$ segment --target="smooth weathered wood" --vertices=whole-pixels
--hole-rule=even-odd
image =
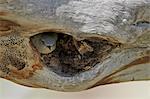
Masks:
[[[0,77],[4,78],[23,85],[35,87],[41,87],[50,89],[54,90],[65,91],[76,91],[85,90],[97,86],[105,84],[113,83],[117,83],[129,81],[150,80],[150,0],[0,0]],[[90,70],[76,75],[72,77],[63,77],[58,75],[50,70],[40,62],[38,53],[33,49],[29,43],[29,38],[34,35],[45,31],[49,31],[60,32],[72,35],[79,40],[83,38],[92,37],[104,38],[111,42],[116,43],[121,45],[114,49],[113,49],[105,59],[100,63]],[[20,62],[19,66],[15,66],[15,62]],[[22,68],[22,70],[18,70]]]

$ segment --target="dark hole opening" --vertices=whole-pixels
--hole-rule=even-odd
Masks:
[[[94,67],[96,64],[101,62],[104,57],[114,48],[117,47],[110,42],[106,40],[97,38],[90,39],[86,39],[81,41],[74,40],[76,39],[71,36],[66,34],[58,33],[58,38],[56,44],[56,49],[52,52],[48,54],[41,54],[41,60],[45,66],[46,66],[51,70],[61,76],[67,76],[67,77],[76,75],[77,74],[88,70]],[[46,34],[47,33],[42,33],[42,35]]]

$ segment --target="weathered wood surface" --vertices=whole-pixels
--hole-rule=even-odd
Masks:
[[[0,77],[4,78],[23,85],[35,87],[41,87],[50,89],[54,90],[65,91],[76,91],[85,90],[97,86],[105,84],[124,82],[129,81],[150,80],[150,0],[0,0]],[[47,31],[60,32],[69,34],[80,40],[81,39],[91,37],[96,37],[100,38],[105,39],[116,44],[121,44],[110,52],[108,56],[101,62],[89,70],[78,74],[72,77],[65,77],[58,75],[43,65],[39,59],[39,54],[35,51],[29,43],[29,38],[34,35],[43,32],[49,32]]]

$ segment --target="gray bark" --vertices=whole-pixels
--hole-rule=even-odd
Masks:
[[[50,89],[54,90],[65,91],[76,91],[85,90],[97,86],[110,83],[114,83],[130,81],[149,80],[150,78],[150,0],[0,0],[0,77],[4,78],[23,85],[35,87],[41,87]],[[29,38],[34,35],[47,31],[62,32],[71,35],[77,39],[81,40],[90,37],[96,37],[104,39],[116,44],[121,44],[117,48],[113,49],[105,59],[101,62],[88,71],[78,74],[72,77],[62,77],[51,71],[40,63],[38,54],[33,50],[29,43]],[[23,61],[25,65],[21,64],[18,66],[25,66],[25,68],[20,71],[10,65],[12,65],[9,59],[14,59],[9,56],[18,56],[14,60]]]

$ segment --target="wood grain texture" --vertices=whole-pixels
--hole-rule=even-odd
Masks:
[[[39,87],[46,88],[54,90],[63,91],[79,91],[84,90],[95,87],[101,85],[113,83],[117,83],[129,81],[148,80],[150,79],[150,22],[150,0],[0,0],[0,77],[4,78],[23,85],[34,87]],[[94,37],[106,40],[117,46],[99,63],[91,69],[87,71],[78,74],[72,77],[64,77],[59,75],[55,73],[45,66],[43,64],[40,60],[40,55],[34,47],[30,43],[30,37],[43,32],[52,32],[68,34],[79,40]],[[140,25],[139,22],[143,23],[147,25]]]

